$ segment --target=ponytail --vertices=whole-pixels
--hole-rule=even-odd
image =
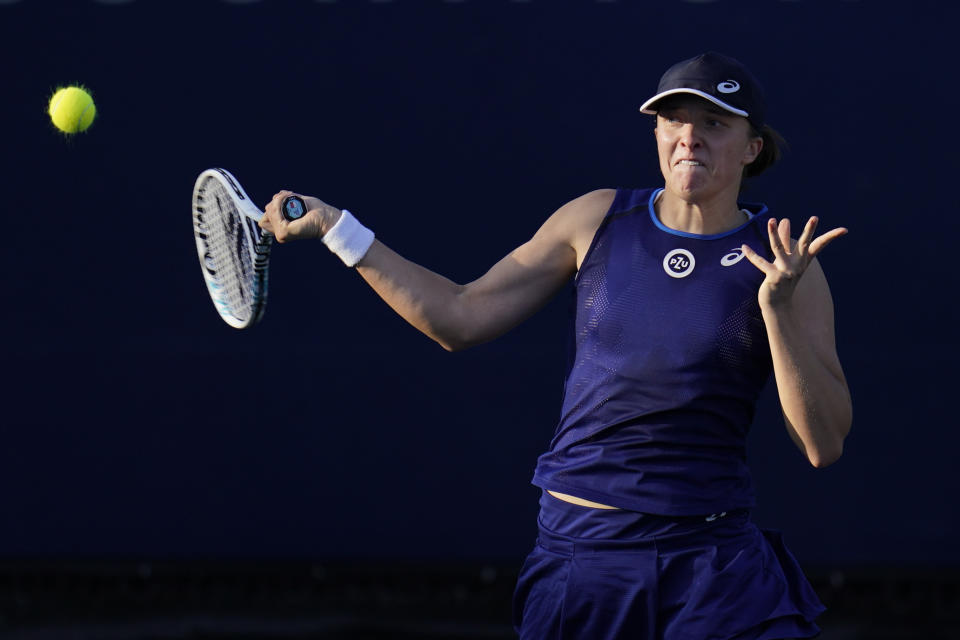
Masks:
[[[781,158],[781,147],[786,147],[786,141],[778,132],[768,125],[763,125],[759,131],[753,129],[752,135],[762,137],[763,141],[763,145],[759,154],[755,160],[744,168],[743,177],[748,178],[756,176],[760,174],[775,164]]]

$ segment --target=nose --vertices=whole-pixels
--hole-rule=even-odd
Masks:
[[[693,123],[686,123],[681,128],[679,132],[679,142],[688,148],[696,148],[700,143],[699,133]]]

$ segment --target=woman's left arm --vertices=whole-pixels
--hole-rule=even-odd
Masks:
[[[770,220],[768,228],[774,261],[769,262],[748,247],[742,248],[749,260],[767,275],[757,293],[770,344],[775,379],[787,429],[791,437],[813,466],[824,467],[839,459],[852,419],[851,397],[835,346],[833,302],[824,273],[815,257],[828,243],[847,232],[844,228],[834,229],[814,239],[817,217],[811,217],[798,241],[790,240],[790,220]]]

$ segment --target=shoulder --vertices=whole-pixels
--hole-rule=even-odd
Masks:
[[[597,189],[584,194],[568,202],[555,211],[544,226],[547,233],[559,238],[574,250],[578,268],[604,219],[614,203],[618,193],[617,189]]]
[[[564,204],[552,215],[551,219],[572,233],[595,232],[615,201],[617,193],[617,189],[598,189],[582,195]]]
[[[591,191],[580,196],[568,202],[559,209],[558,212],[565,212],[569,215],[600,215],[601,217],[606,214],[613,204],[619,190],[611,188],[604,188]]]

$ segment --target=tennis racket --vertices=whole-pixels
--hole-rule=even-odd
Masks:
[[[269,258],[274,236],[259,227],[258,223],[264,214],[249,198],[234,176],[221,167],[203,171],[196,180],[193,192],[193,225],[198,254],[205,282],[216,311],[227,324],[238,329],[245,329],[258,323],[264,314],[267,300]],[[294,220],[306,214],[306,207],[302,199],[291,195],[282,203],[282,213],[287,220]]]

